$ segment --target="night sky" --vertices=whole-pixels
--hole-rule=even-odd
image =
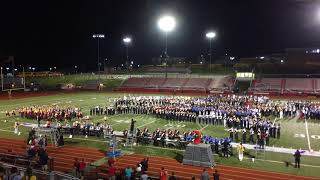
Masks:
[[[234,56],[242,57],[283,51],[286,47],[315,47],[320,46],[320,16],[316,15],[320,8],[320,3],[312,0],[180,0],[106,0],[96,1],[92,0],[80,1],[66,0],[62,1],[9,1],[1,2],[0,15],[0,57],[11,55],[15,56],[16,64],[34,65],[41,66],[69,66],[80,65],[95,68],[96,64],[97,41],[91,37],[93,33],[104,33],[107,37],[100,42],[100,59],[109,58],[114,65],[123,63],[125,59],[125,49],[121,39],[126,35],[130,35],[134,40],[129,50],[129,54],[134,62],[140,64],[150,64],[152,57],[158,56],[164,51],[164,33],[157,28],[157,19],[164,14],[176,16],[177,24],[176,30],[168,35],[168,55],[173,56],[194,59],[201,54],[206,54],[209,44],[205,36],[206,31],[214,29],[217,33],[217,37],[212,44],[214,55],[221,55],[226,52]]]

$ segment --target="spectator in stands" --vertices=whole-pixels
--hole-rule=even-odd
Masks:
[[[108,172],[108,174],[109,180],[115,180],[116,178],[116,169],[113,165],[112,163],[110,167],[109,165]]]
[[[220,175],[216,169],[215,172],[213,174],[213,180],[219,180]]]
[[[10,171],[10,174],[8,178],[10,180],[21,180],[21,176],[19,174],[17,167],[12,167]]]
[[[145,171],[143,171],[141,176],[140,179],[141,180],[148,180],[149,177]]]
[[[108,159],[108,163],[109,167],[114,165],[115,161],[116,160],[112,157]]]
[[[78,177],[80,176],[80,161],[79,163],[78,158],[75,158],[75,162],[74,162],[73,166],[75,170],[75,176]]]
[[[124,174],[125,172],[125,178],[126,180],[130,180],[131,179],[133,170],[132,169],[129,165],[125,170]]]
[[[1,165],[0,167],[0,180],[5,180],[6,178],[5,170]]]
[[[298,168],[296,167],[300,168],[300,162],[301,154],[299,150],[296,150],[295,154],[294,152],[295,164],[295,168]]]
[[[172,172],[170,178],[169,176],[169,180],[177,180],[176,175],[175,177],[175,172]]]
[[[37,180],[37,177],[34,175],[33,174],[32,170],[29,166],[26,170],[26,175],[21,179],[26,180]]]
[[[160,180],[167,180],[167,176],[168,174],[166,170],[165,171],[164,167],[162,167],[160,173]]]
[[[191,180],[196,180],[195,176],[193,176],[192,175]]]
[[[86,162],[85,164],[84,159],[82,159],[82,160],[79,164],[80,177],[83,177],[84,175],[84,171],[86,167]]]
[[[200,178],[202,180],[209,180],[209,175],[205,168],[204,168]]]
[[[142,166],[142,171],[147,171],[148,169],[148,164],[149,158],[144,158],[140,163]]]
[[[141,164],[137,164],[136,171],[136,176],[141,176],[142,166]]]
[[[48,162],[49,158],[47,152],[45,150],[41,149],[39,151],[39,158],[40,164],[42,168],[43,171],[47,171],[48,169]]]

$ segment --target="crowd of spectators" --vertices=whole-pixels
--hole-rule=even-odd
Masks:
[[[37,180],[37,176],[33,174],[32,168],[30,167],[26,167],[28,168],[24,171],[19,171],[18,168],[13,166],[13,167],[7,169],[3,167],[0,166],[0,180]]]

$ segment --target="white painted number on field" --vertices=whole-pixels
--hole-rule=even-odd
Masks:
[[[306,138],[306,135],[304,134],[295,134],[294,137],[297,138]],[[316,139],[320,140],[320,135],[311,135],[310,137],[314,139]]]
[[[320,136],[318,135],[311,135],[311,138],[316,139],[320,139]]]
[[[299,138],[305,138],[306,137],[305,134],[295,134],[294,137]]]

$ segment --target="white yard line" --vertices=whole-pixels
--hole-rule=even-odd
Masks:
[[[177,123],[171,123],[174,125],[172,126],[179,125],[183,122],[181,121]],[[174,127],[171,127],[164,129],[167,130],[171,128],[175,128]],[[170,126],[170,121],[169,124]]]
[[[9,130],[0,129],[0,131],[8,132],[12,132],[13,133],[12,129],[11,131]]]
[[[273,122],[274,125],[277,119],[277,117],[276,117]]]
[[[306,131],[307,139],[308,143],[309,151],[311,150],[310,137],[309,136],[308,125],[307,120],[308,119],[304,118],[305,119],[305,123]]]
[[[200,129],[201,131],[209,126],[208,123],[207,125],[203,127]]]
[[[138,128],[140,128],[153,123],[157,120],[154,120],[150,122],[137,127]]]

